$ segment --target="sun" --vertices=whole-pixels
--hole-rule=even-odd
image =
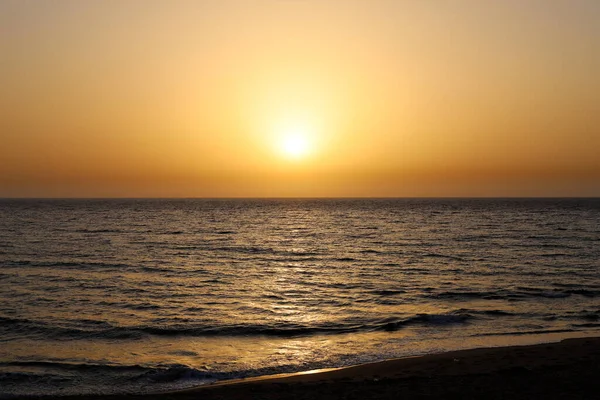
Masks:
[[[300,158],[303,156],[305,156],[308,151],[308,142],[306,137],[298,135],[290,135],[282,138],[281,143],[281,149],[284,154],[285,155],[292,158]]]
[[[279,148],[281,152],[286,158],[295,159],[300,159],[306,157],[309,153],[311,149],[309,138],[307,133],[300,129],[293,129],[282,133],[280,139]]]

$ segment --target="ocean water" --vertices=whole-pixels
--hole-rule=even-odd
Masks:
[[[187,200],[0,200],[0,397],[35,394],[156,392],[205,384],[218,380],[339,366],[462,348],[536,342],[600,333],[600,199],[367,199]]]

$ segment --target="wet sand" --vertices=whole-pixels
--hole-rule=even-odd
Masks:
[[[484,399],[591,399],[600,398],[600,338],[584,338],[580,339],[568,339],[558,343],[468,350],[394,360],[308,374],[299,374],[232,381],[182,391],[152,395],[128,396],[96,396],[62,397],[61,399],[89,400],[93,399],[118,400],[132,399],[149,400],[233,399],[237,400],[262,399],[268,400],[285,399]]]

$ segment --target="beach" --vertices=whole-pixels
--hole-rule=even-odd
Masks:
[[[392,360],[312,373],[303,373],[246,379],[224,382],[193,389],[156,394],[121,396],[84,396],[60,397],[64,400],[89,400],[98,399],[111,400],[142,399],[146,400],[165,399],[181,400],[194,399],[230,399],[234,400],[257,399],[275,400],[282,399],[467,399],[475,398],[500,399],[596,399],[600,389],[600,338],[565,339],[561,342],[524,346],[474,349]]]
[[[0,1],[1,50],[0,145],[0,400],[30,400],[523,399],[600,399],[600,78],[600,0],[546,1],[293,0],[161,1]]]

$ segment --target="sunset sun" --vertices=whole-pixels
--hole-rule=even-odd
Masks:
[[[311,142],[309,139],[309,132],[305,129],[297,127],[284,130],[280,135],[278,146],[278,150],[285,158],[292,159],[301,159],[306,157],[311,151]]]
[[[305,136],[299,135],[289,135],[282,138],[281,143],[281,150],[286,157],[295,158],[300,158],[306,155],[309,149],[308,141]]]

